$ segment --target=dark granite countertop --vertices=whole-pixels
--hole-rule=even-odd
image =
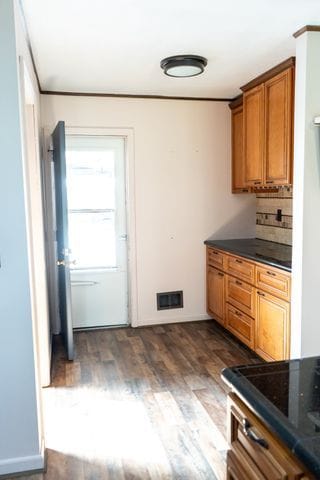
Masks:
[[[320,356],[311,358],[228,368],[222,370],[222,378],[244,402],[294,454],[316,478],[320,478]]]
[[[233,239],[219,240],[209,238],[204,242],[206,245],[215,247],[244,257],[249,259],[280,268],[287,271],[291,271],[292,247],[287,245],[277,243],[254,238]]]

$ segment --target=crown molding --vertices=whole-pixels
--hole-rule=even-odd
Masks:
[[[291,57],[286,60],[280,63],[279,64],[260,75],[255,78],[246,84],[244,86],[240,87],[243,92],[245,92],[261,84],[285,70],[291,67],[295,67],[295,57]]]
[[[229,98],[200,97],[173,96],[159,95],[131,94],[113,93],[78,92],[56,91],[46,90],[40,90],[40,93],[44,95],[74,96],[97,97],[121,98],[138,99],[148,99],[171,100],[180,100],[201,101],[224,102],[229,102],[233,99]]]

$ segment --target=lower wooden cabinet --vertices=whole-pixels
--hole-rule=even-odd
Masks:
[[[234,393],[230,393],[228,397],[228,441],[230,449],[227,455],[227,480],[288,480],[309,479],[314,478],[306,472],[304,467],[300,463],[292,454],[286,446],[281,443],[268,429],[241,401]]]
[[[267,361],[289,359],[289,353],[290,304],[274,296],[257,289],[256,306],[256,311],[255,352]]]
[[[214,319],[265,360],[269,361],[289,359],[290,351],[290,294],[291,278],[290,273],[273,267],[268,267],[225,252],[207,247],[207,311]]]
[[[221,325],[225,326],[225,274],[219,270],[211,266],[207,266],[207,309],[208,313],[214,317]]]

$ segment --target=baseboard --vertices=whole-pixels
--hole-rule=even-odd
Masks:
[[[39,454],[30,456],[20,457],[11,458],[11,459],[0,460],[0,479],[5,478],[10,478],[10,476],[19,475],[23,473],[28,474],[26,475],[41,473],[45,470],[45,454],[44,443]]]
[[[153,318],[149,318],[144,320],[138,319],[137,323],[134,325],[130,325],[133,327],[140,327],[154,325],[158,325],[176,323],[183,323],[187,322],[200,321],[209,320],[213,317],[211,317],[206,314],[200,314],[198,315],[187,315],[179,317],[176,316],[160,318],[161,317]]]

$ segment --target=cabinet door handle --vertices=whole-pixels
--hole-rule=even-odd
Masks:
[[[269,271],[267,271],[267,274],[272,276],[276,276],[277,275],[273,272]]]
[[[259,291],[258,292],[257,291],[258,295],[265,297],[265,294]]]
[[[236,284],[241,286],[242,284],[243,283],[238,280],[235,281]]]
[[[242,262],[242,260],[237,259],[235,260],[236,262],[241,264]]]
[[[218,275],[222,277],[224,276],[224,274],[220,272],[218,272]]]
[[[249,439],[258,444],[262,447],[266,449],[270,448],[269,447],[268,443],[265,439],[260,437],[252,430],[251,429],[251,425],[247,419],[243,419],[242,423],[243,431],[243,432]]]
[[[242,315],[239,311],[235,311],[236,315],[240,317],[242,317]]]

